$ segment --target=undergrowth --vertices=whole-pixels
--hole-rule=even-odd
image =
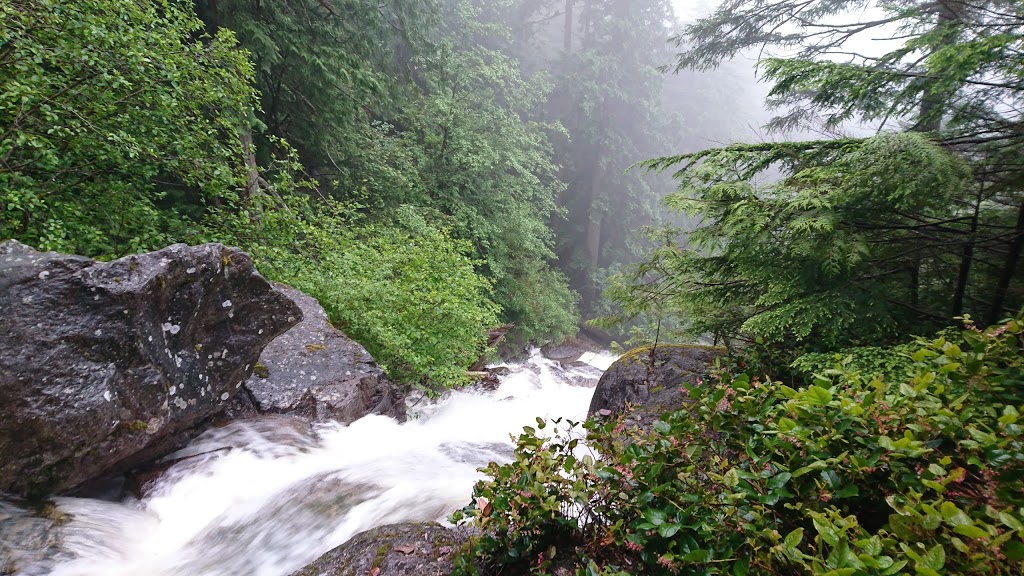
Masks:
[[[906,374],[866,376],[843,363],[817,373],[810,384],[795,388],[747,374],[718,371],[703,386],[686,389],[692,403],[681,411],[665,414],[649,433],[627,428],[620,418],[602,417],[548,433],[529,427],[519,436],[513,463],[487,467],[488,478],[475,485],[472,503],[452,518],[476,523],[482,531],[458,562],[459,573],[498,573],[655,574],[815,574],[835,576],[907,574],[1024,574],[1024,454],[1020,414],[1024,407],[1021,367],[1024,317],[982,331],[969,324],[956,336],[920,341],[909,347]]]

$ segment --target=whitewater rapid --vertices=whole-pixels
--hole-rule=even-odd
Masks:
[[[412,521],[444,520],[452,511],[468,504],[473,484],[483,476],[476,470],[491,461],[508,461],[512,454],[511,436],[542,418],[584,419],[598,376],[615,358],[587,353],[574,367],[565,367],[534,352],[525,363],[510,365],[496,390],[457,391],[436,403],[422,402],[411,408],[414,419],[402,424],[384,416],[368,416],[347,426],[329,422],[312,428],[285,417],[266,417],[209,431],[171,458],[188,457],[168,469],[142,499],[117,502],[75,498],[58,498],[55,505],[71,519],[60,528],[58,549],[46,562],[26,566],[17,574],[67,576],[287,576],[358,533],[383,524]]]

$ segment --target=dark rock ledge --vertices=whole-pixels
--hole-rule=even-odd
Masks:
[[[12,240],[0,245],[0,491],[34,497],[70,490],[98,477],[121,473],[171,452],[192,437],[210,417],[222,411],[246,381],[266,344],[303,318],[300,309],[259,275],[244,252],[214,243],[195,247],[176,245],[154,252],[102,263],[78,256],[39,252]]]
[[[316,300],[291,287],[275,283],[273,287],[274,292],[292,301],[302,310],[303,320],[266,346],[244,387],[250,394],[239,396],[238,401],[247,402],[259,413],[292,414],[314,421],[332,420],[348,423],[372,413],[390,416],[402,421],[406,418],[405,396],[387,377],[364,348],[331,325],[326,313]]]
[[[626,353],[605,371],[598,383],[589,410],[589,414],[615,415],[625,413],[627,422],[647,430],[666,412],[678,410],[686,404],[688,398],[679,390],[685,385],[695,385],[700,377],[707,372],[717,358],[726,352],[726,348],[697,345],[663,344],[656,347],[653,352],[650,347],[639,348]]]
[[[291,576],[439,576],[451,574],[455,557],[468,540],[468,532],[464,529],[450,529],[435,523],[408,523],[382,526],[359,534],[321,557]]]

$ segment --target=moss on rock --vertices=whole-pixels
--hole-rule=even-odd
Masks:
[[[628,410],[632,421],[642,427],[648,427],[665,412],[677,410],[687,402],[687,397],[679,390],[686,385],[696,385],[718,357],[726,352],[726,348],[692,344],[661,344],[656,347],[646,346],[628,351],[607,370],[598,383],[589,411],[591,415],[602,413],[620,414]]]

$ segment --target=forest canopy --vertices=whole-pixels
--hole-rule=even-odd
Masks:
[[[335,322],[358,331],[352,313],[382,320],[397,333],[366,329],[358,338],[411,381],[457,383],[463,359],[482,351],[487,328],[513,323],[512,345],[563,340],[594,319],[620,337],[631,326],[640,339],[706,338],[727,342],[775,341],[818,352],[863,344],[892,343],[947,327],[963,314],[992,325],[1022,306],[1022,253],[1020,8],[1011,2],[881,3],[839,0],[749,2],[728,0],[696,20],[681,24],[664,0],[423,0],[368,3],[361,0],[199,0],[86,1],[4,0],[0,2],[0,234],[40,247],[108,259],[177,242],[224,241],[251,251],[271,279],[303,283],[321,299]],[[411,278],[417,266],[434,266],[455,276],[433,278],[439,293],[461,285],[467,298],[439,339],[412,337],[431,328],[430,315],[401,319],[383,307],[386,297],[345,300],[362,291],[336,288],[342,278],[369,293],[385,293],[392,279],[371,274],[380,257]],[[747,106],[733,57],[754,55],[777,114],[761,142],[740,143],[729,113]],[[428,238],[440,247],[406,259],[401,238]],[[859,50],[856,38],[882,34],[895,38],[882,49]]]

